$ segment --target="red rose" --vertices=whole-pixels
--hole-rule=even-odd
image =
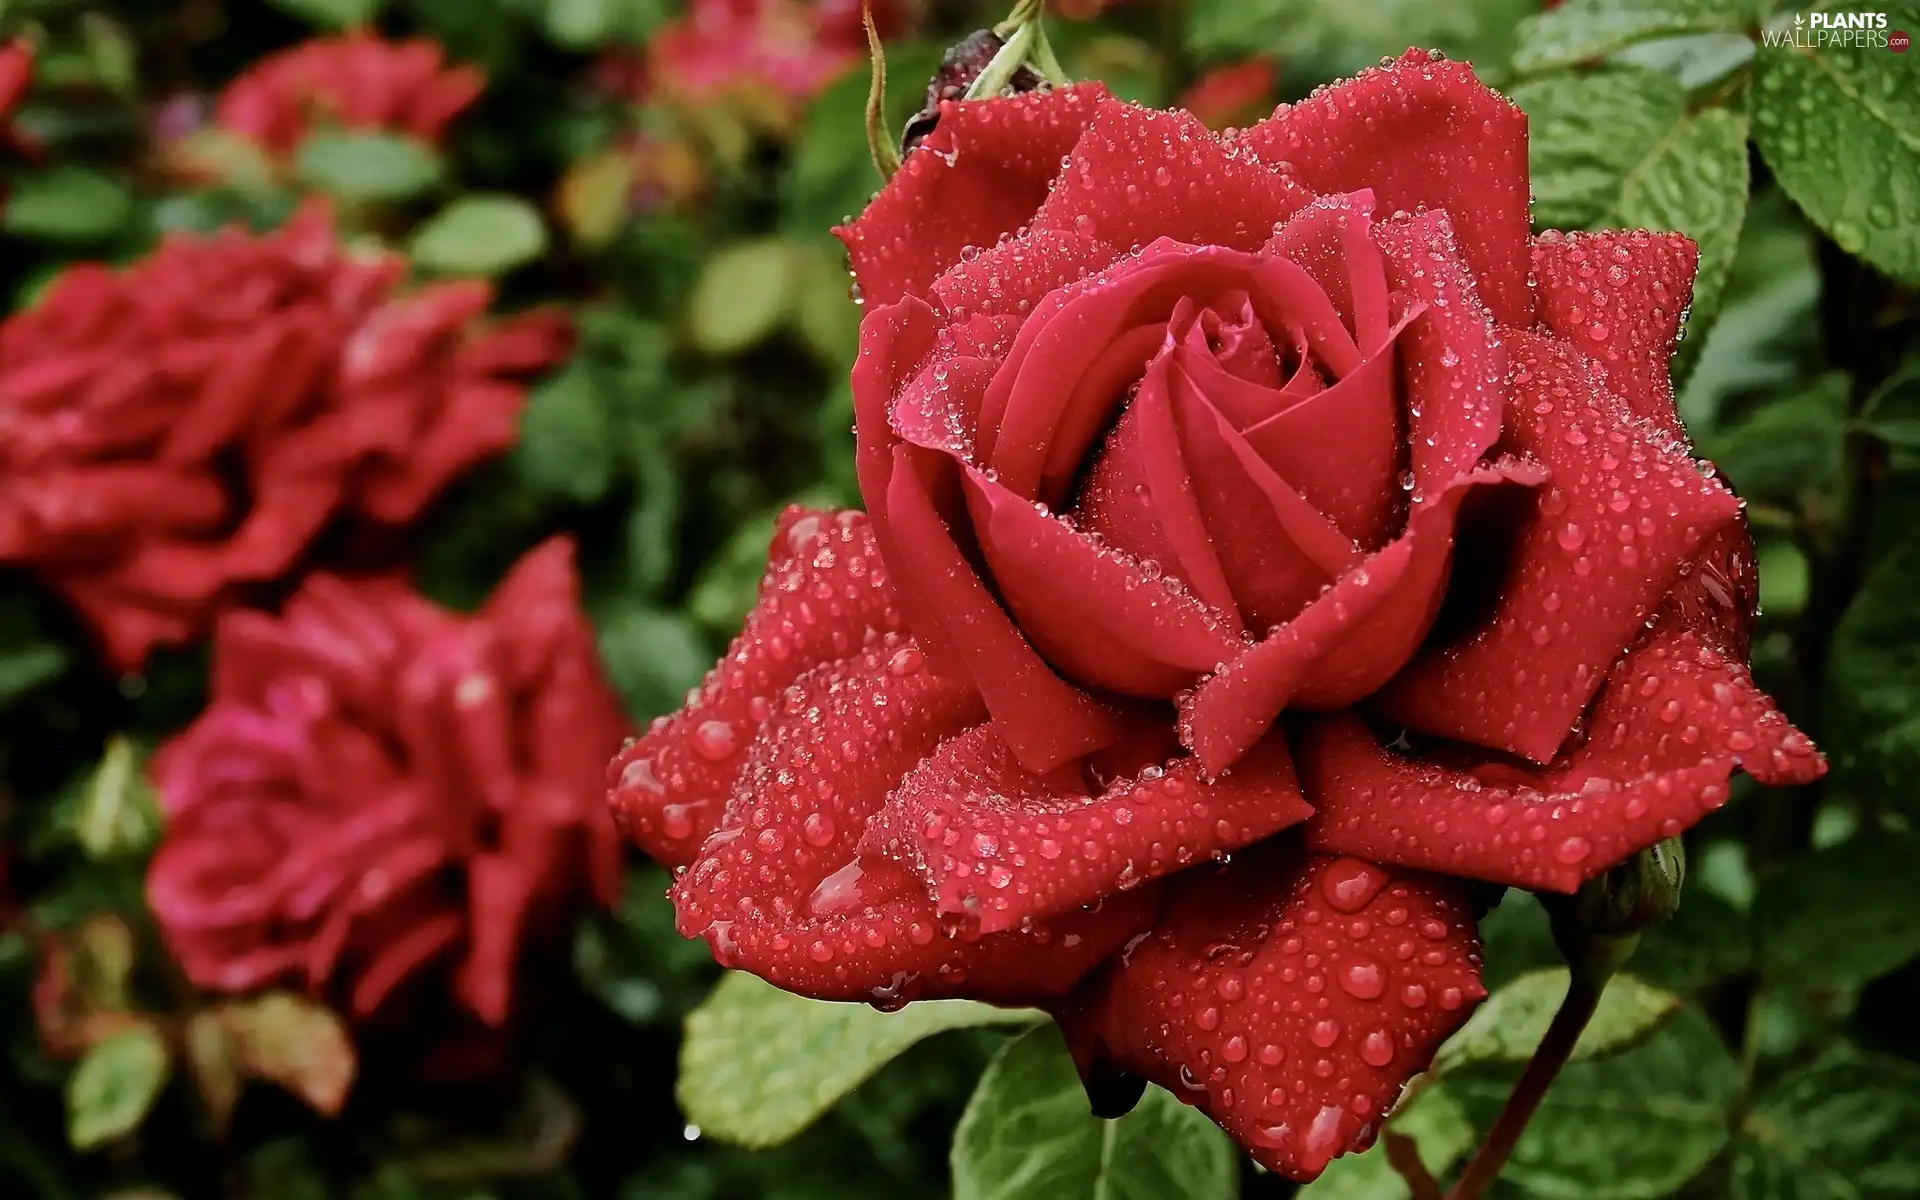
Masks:
[[[11,117],[29,90],[33,75],[34,54],[31,43],[17,39],[0,47],[0,150],[12,155],[31,151],[34,147],[30,137],[13,128]]]
[[[592,634],[578,612],[571,543],[559,538],[526,555],[476,616],[447,613],[396,582],[312,576],[277,617],[246,610],[225,615],[215,637],[211,705],[195,723],[157,752],[151,769],[167,818],[166,835],[149,868],[147,897],[172,953],[196,985],[236,992],[291,978],[338,997],[354,1017],[370,1015],[402,983],[426,970],[449,968],[458,1002],[491,1025],[506,1019],[517,960],[532,943],[552,936],[582,891],[606,905],[617,894],[619,843],[593,796],[593,781],[626,730],[621,711],[599,672]]]
[[[116,667],[136,669],[153,645],[191,639],[231,584],[279,579],[328,520],[343,512],[390,525],[410,521],[455,474],[513,444],[525,376],[565,354],[567,331],[552,314],[534,314],[491,329],[478,322],[492,295],[484,282],[443,283],[395,297],[405,263],[393,256],[354,257],[341,250],[325,208],[311,205],[281,230],[258,238],[233,229],[209,238],[175,237],[122,273],[89,263],[63,272],[39,303],[0,324],[0,561],[33,566],[90,619]]]
[[[1665,366],[1689,296],[1695,247],[1677,234],[1529,235],[1525,116],[1459,66],[1414,52],[1221,141],[1189,114],[1123,105],[1094,85],[943,108],[936,131],[843,235],[868,309],[854,379],[860,485],[869,513],[791,519],[778,536],[760,608],[703,689],[614,762],[612,801],[639,843],[683,872],[673,890],[683,933],[704,934],[721,960],[810,995],[842,998],[966,995],[1051,1006],[1089,1079],[1144,1075],[1208,1112],[1268,1167],[1309,1179],[1334,1155],[1366,1144],[1403,1085],[1483,995],[1464,878],[1566,892],[1723,803],[1735,766],[1771,784],[1809,781],[1825,764],[1753,685],[1744,664],[1754,589],[1738,501],[1686,447]]]
[[[428,39],[388,41],[361,33],[311,40],[262,58],[227,85],[215,104],[215,125],[257,142],[275,156],[290,155],[309,133],[331,127],[357,132],[380,131],[406,134],[433,145],[440,143],[449,124],[478,98],[486,77],[472,66],[447,66],[441,46]]]
[[[674,103],[698,107],[731,98],[763,96],[777,106],[806,101],[854,65],[866,59],[867,45],[859,0],[692,0],[685,15],[663,26],[647,41],[647,85]],[[898,24],[895,5],[879,0],[873,5],[878,26],[884,35]]]

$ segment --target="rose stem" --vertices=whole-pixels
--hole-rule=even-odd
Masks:
[[[1555,1077],[1571,1056],[1580,1035],[1597,1008],[1608,974],[1581,970],[1577,965],[1571,975],[1568,991],[1543,1038],[1515,1086],[1490,1132],[1446,1200],[1478,1200],[1497,1177]]]
[[[1442,1200],[1440,1188],[1419,1157],[1417,1143],[1410,1137],[1389,1128],[1383,1133],[1384,1147],[1388,1163],[1402,1178],[1410,1192],[1411,1200]]]

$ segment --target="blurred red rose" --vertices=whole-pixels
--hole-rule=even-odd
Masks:
[[[24,98],[32,82],[34,56],[32,46],[24,40],[16,40],[0,47],[0,153],[17,154],[29,152],[34,148],[31,140],[14,128],[11,121],[14,111]]]
[[[337,1000],[356,1019],[370,1015],[404,982],[426,971],[451,970],[451,990],[462,1006],[493,1026],[508,1016],[517,964],[531,944],[558,936],[565,917],[584,899],[608,905],[616,896],[621,850],[593,785],[627,725],[598,667],[593,635],[578,610],[571,542],[557,538],[524,557],[477,615],[443,611],[397,582],[311,577],[277,617],[247,610],[224,615],[215,636],[211,704],[192,726],[157,751],[151,769],[168,822],[146,882],[148,901],[172,953],[195,984],[216,991],[243,991],[290,979]]]
[[[692,0],[685,15],[660,29],[648,43],[645,78],[648,89],[673,104],[697,107],[728,100],[760,100],[789,113],[851,67],[866,60],[867,48],[859,0]],[[876,24],[885,35],[897,26],[897,5],[884,0],[874,3]]]
[[[406,523],[460,471],[514,443],[526,376],[565,355],[569,334],[558,315],[538,312],[490,327],[478,320],[492,296],[485,282],[449,282],[396,296],[405,263],[395,257],[350,255],[338,244],[326,209],[312,204],[277,232],[259,237],[232,229],[207,238],[175,237],[123,272],[88,263],[65,271],[37,304],[0,324],[0,561],[31,566],[88,616],[116,667],[135,669],[153,646],[194,637],[229,584],[277,580],[330,518],[342,512],[383,524]]]
[[[706,938],[717,959],[805,995],[883,1003],[952,995],[1049,1007],[1089,1080],[1145,1077],[1204,1110],[1268,1168],[1302,1180],[1370,1140],[1401,1091],[1483,994],[1469,880],[1567,893],[1723,804],[1736,769],[1774,786],[1812,781],[1825,763],[1751,680],[1752,556],[1738,501],[1684,440],[1668,372],[1698,255],[1677,233],[1531,233],[1525,116],[1464,67],[1416,51],[1221,139],[1190,113],[1126,105],[1095,84],[943,107],[936,129],[842,236],[868,310],[852,381],[862,513],[790,515],[777,536],[758,609],[703,687],[614,761],[612,803],[637,842],[680,872],[673,893],[682,933]]]
[[[315,39],[262,58],[227,85],[214,105],[214,124],[225,131],[251,139],[276,157],[291,154],[309,133],[329,129],[396,132],[438,145],[450,123],[478,97],[485,84],[484,74],[471,66],[448,66],[441,45],[428,39],[389,41],[367,34],[351,34],[339,37]]]
[[[1243,62],[1214,68],[1201,77],[1181,98],[1177,106],[1190,112],[1210,128],[1217,130],[1250,123],[1265,116],[1271,111],[1278,82],[1278,71],[1272,60],[1256,57]]]

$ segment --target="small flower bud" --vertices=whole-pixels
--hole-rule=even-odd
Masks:
[[[936,128],[942,101],[960,101],[1006,43],[991,30],[981,29],[947,49],[937,71],[927,86],[922,108],[906,125],[902,140],[902,154],[910,152]],[[1029,65],[1022,65],[1015,70],[1002,95],[1016,94],[1044,89],[1049,86],[1045,77]]]
[[[1587,882],[1572,896],[1542,897],[1552,917],[1555,939],[1574,970],[1585,968],[1609,975],[1628,959],[1643,931],[1669,919],[1679,907],[1685,876],[1685,851],[1679,838],[1670,838],[1638,853],[1605,874]]]

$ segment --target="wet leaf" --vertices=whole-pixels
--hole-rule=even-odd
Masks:
[[[1524,1062],[1532,1056],[1566,993],[1570,973],[1562,967],[1526,973],[1492,993],[1468,1021],[1437,1053],[1431,1072],[1441,1076],[1481,1062]],[[1576,1062],[1612,1053],[1645,1038],[1681,1008],[1680,998],[1644,983],[1629,974],[1618,974],[1609,982],[1598,1009],[1577,1041],[1571,1061]]]
[[[1777,1081],[1757,1098],[1743,1122],[1732,1168],[1731,1191],[1734,1200],[1892,1200],[1920,1193],[1920,1068],[1898,1059],[1843,1048]]]
[[[1642,1045],[1625,1052],[1568,1066],[1555,1081],[1516,1147],[1502,1178],[1541,1200],[1649,1200],[1666,1196],[1691,1179],[1718,1154],[1728,1139],[1727,1121],[1737,1082],[1737,1067],[1711,1022],[1695,1009],[1685,1008]],[[1518,1067],[1492,1069],[1488,1065],[1448,1078],[1446,1091],[1461,1102],[1478,1130],[1488,1130],[1509,1094]]]
[[[1150,1086],[1134,1110],[1116,1121],[1093,1117],[1085,1092],[1058,1030],[1051,1022],[1010,1041],[987,1068],[955,1132],[952,1149],[954,1200],[1226,1200],[1238,1194],[1237,1153],[1224,1133],[1200,1113],[1157,1086]]]
[[[1802,210],[1845,251],[1908,283],[1920,283],[1920,113],[1920,93],[1915,90],[1909,57],[1866,46],[1814,49],[1761,45],[1756,54],[1753,93],[1755,142],[1780,184]],[[1920,7],[1910,2],[1883,6],[1889,31],[1920,28]],[[1839,5],[1823,3],[1815,7],[1829,11]]]
[[[1756,15],[1753,0],[1665,0],[1659,4],[1610,0],[1574,0],[1555,9],[1534,15],[1521,23],[1513,59],[1516,70],[1535,72],[1570,66],[1600,58],[1629,45],[1663,37],[1736,29]]]
[[[1759,932],[1760,966],[1771,980],[1832,986],[1863,982],[1887,974],[1920,955],[1920,872],[1914,869],[1920,853],[1920,838],[1880,831],[1802,856],[1763,880],[1755,902],[1755,922]]]
[[[169,1054],[165,1041],[155,1028],[142,1023],[107,1037],[86,1051],[67,1082],[68,1138],[75,1149],[88,1150],[131,1133],[144,1119],[166,1081],[169,1071]]]
[[[1920,534],[1910,532],[1873,567],[1834,631],[1825,687],[1829,714],[1822,744],[1832,759],[1835,780],[1907,812],[1920,812],[1911,781],[1920,777],[1920,629],[1913,619],[1913,598],[1920,593]]]
[[[1032,1010],[1008,1010],[968,1001],[946,1000],[916,1002],[895,1013],[882,1013],[865,1005],[816,1001],[783,992],[750,975],[735,972],[723,978],[705,1002],[688,1017],[676,1093],[686,1117],[705,1135],[748,1147],[774,1146],[792,1138],[896,1055],[922,1039],[945,1030],[985,1025],[1028,1024],[1043,1018]]]

